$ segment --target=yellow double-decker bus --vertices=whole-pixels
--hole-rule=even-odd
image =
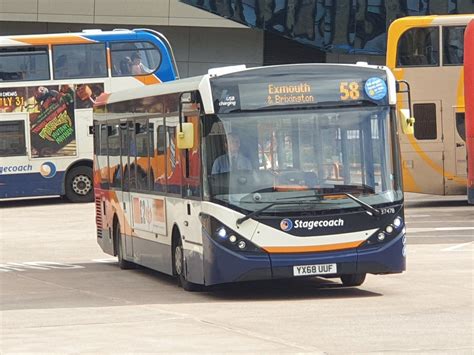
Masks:
[[[398,19],[391,24],[388,34],[387,53],[387,65],[393,72],[397,80],[404,80],[409,83],[411,90],[411,108],[415,121],[413,134],[409,134],[405,131],[400,133],[404,186],[404,191],[443,195],[466,194],[467,174],[463,68],[464,32],[467,24],[474,18],[474,13],[469,15],[415,16]],[[408,108],[408,97],[399,97],[399,108]]]

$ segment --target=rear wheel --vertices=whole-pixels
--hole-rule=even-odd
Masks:
[[[70,201],[75,203],[80,202],[93,202],[93,187],[92,172],[92,168],[87,166],[78,166],[71,169],[67,174],[65,184],[65,192],[66,198]]]
[[[184,290],[192,292],[201,290],[203,286],[188,281],[186,280],[184,268],[184,254],[181,239],[178,235],[176,242],[174,243],[173,262],[174,270],[174,274],[177,275],[179,284]]]
[[[114,235],[114,239],[116,248],[116,252],[118,260],[118,264],[121,269],[132,269],[134,268],[134,264],[124,259],[124,255],[122,241],[120,229],[120,224],[116,223],[115,222],[113,231]]]
[[[349,286],[347,287],[354,286],[360,286],[365,280],[366,276],[365,272],[361,274],[349,274],[343,275],[341,276],[341,280],[343,284],[343,286]]]

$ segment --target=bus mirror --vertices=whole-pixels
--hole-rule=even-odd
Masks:
[[[410,110],[408,109],[400,109],[399,111],[400,115],[401,127],[404,134],[409,135],[413,135],[414,133],[414,127],[415,119],[414,117],[410,117]]]
[[[193,124],[189,122],[185,122],[179,125],[178,124],[178,129],[176,135],[177,147],[180,149],[189,149],[193,147],[194,145],[194,131]]]

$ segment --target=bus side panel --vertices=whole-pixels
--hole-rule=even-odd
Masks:
[[[52,177],[46,178],[40,173],[10,174],[0,174],[0,184],[1,188],[0,193],[0,198],[12,198],[23,197],[38,196],[59,195],[63,194],[63,188],[64,172],[58,172]]]

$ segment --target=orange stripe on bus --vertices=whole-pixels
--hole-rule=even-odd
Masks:
[[[161,80],[156,77],[155,75],[142,75],[138,76],[134,76],[135,79],[141,82],[146,85],[151,85],[161,83]]]
[[[266,252],[271,253],[299,253],[312,252],[333,251],[347,249],[355,248],[362,244],[364,240],[360,241],[343,243],[323,245],[313,246],[305,246],[283,247],[262,247]]]
[[[95,41],[79,36],[70,35],[60,36],[36,37],[24,37],[16,38],[13,40],[27,44],[33,45],[60,44],[77,44],[90,43],[94,43]]]

